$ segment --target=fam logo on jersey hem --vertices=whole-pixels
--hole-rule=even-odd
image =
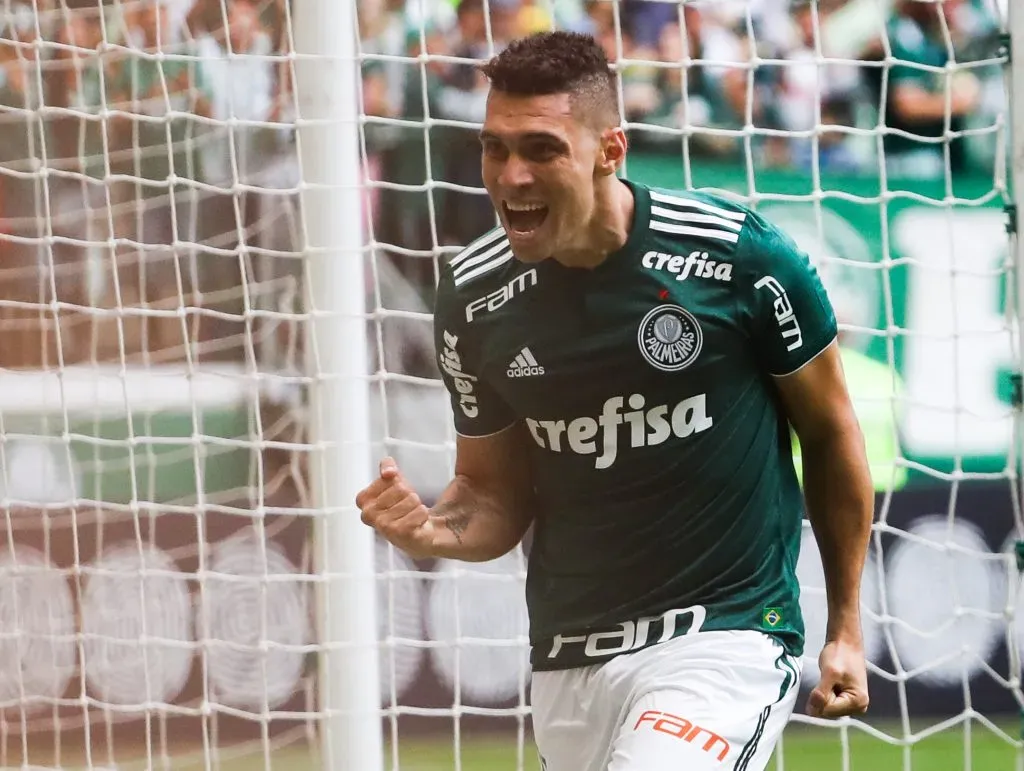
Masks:
[[[565,662],[572,660],[605,660],[611,657],[660,644],[684,635],[688,636],[700,633],[707,618],[707,608],[700,604],[687,607],[671,609],[657,616],[647,616],[631,621],[622,622],[609,628],[595,629],[579,634],[557,634],[552,638],[547,659]]]
[[[695,317],[683,308],[676,305],[660,305],[647,313],[640,323],[638,330],[638,344],[641,352],[646,360],[657,369],[668,372],[675,372],[686,368],[698,357],[702,347],[702,331]]]

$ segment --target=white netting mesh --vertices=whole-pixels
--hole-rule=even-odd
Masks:
[[[49,699],[58,698],[65,689],[74,667],[74,614],[71,595],[63,576],[34,548],[18,545],[15,558],[7,555],[2,561],[3,588],[0,592],[0,614],[6,634],[2,644],[3,662],[0,696],[5,703],[24,703],[26,711],[36,711]]]
[[[317,606],[316,539],[325,514],[312,495],[309,387],[320,375],[306,357],[310,284],[301,146],[303,98],[295,57],[298,0],[0,0],[0,583],[0,767],[321,768],[317,654],[327,646]],[[362,214],[338,212],[364,238],[374,457],[390,451],[429,500],[449,477],[452,439],[446,400],[434,369],[429,315],[438,265],[495,221],[481,184],[476,133],[483,116],[485,86],[470,68],[513,36],[552,27],[590,31],[601,41],[620,74],[620,101],[632,145],[626,173],[654,185],[727,189],[777,219],[816,260],[841,320],[846,370],[868,441],[878,496],[878,524],[864,583],[865,629],[874,700],[870,718],[827,730],[795,724],[778,755],[779,768],[943,768],[951,756],[983,769],[1012,767],[1020,704],[1020,578],[1012,555],[1024,532],[1018,505],[1012,374],[1019,370],[1017,312],[1003,208],[1010,198],[1004,165],[1009,135],[1005,39],[1008,2],[911,0],[667,2],[651,0],[357,0]],[[381,696],[388,758],[407,769],[537,767],[530,743],[521,553],[484,566],[418,563],[377,544]],[[808,627],[806,683],[813,683],[826,620],[822,570],[809,531],[799,565]]]

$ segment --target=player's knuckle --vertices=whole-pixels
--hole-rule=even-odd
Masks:
[[[369,507],[363,513],[362,518],[364,523],[376,529],[380,529],[380,513],[373,507]]]

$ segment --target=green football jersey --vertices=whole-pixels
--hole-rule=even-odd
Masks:
[[[794,656],[803,652],[803,628],[796,575],[804,503],[793,464],[789,429],[772,379],[802,368],[836,338],[836,318],[815,269],[793,241],[756,213],[724,198],[701,193],[658,190],[627,181],[635,196],[635,212],[627,242],[595,269],[569,269],[550,259],[531,265],[516,261],[500,227],[483,236],[452,259],[440,277],[435,313],[436,349],[459,435],[488,436],[520,422],[528,429],[536,506],[527,581],[533,668],[539,670],[585,665],[679,635],[706,630],[759,630],[776,636]]]

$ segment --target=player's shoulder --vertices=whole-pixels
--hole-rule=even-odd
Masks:
[[[713,249],[720,254],[729,254],[736,251],[753,212],[738,201],[714,192],[699,190],[684,190],[654,187],[649,187],[650,205],[649,231],[661,241],[678,242],[683,249]]]
[[[649,231],[660,243],[675,246],[677,254],[688,255],[694,251],[711,253],[711,259],[726,260],[740,270],[763,271],[780,262],[787,263],[800,258],[800,251],[791,237],[773,221],[728,193],[705,190],[679,190],[648,187],[651,204]]]
[[[456,298],[476,297],[506,283],[529,267],[514,259],[509,241],[502,227],[497,226],[470,243],[443,265],[440,277],[440,283],[447,293]]]
[[[667,206],[677,209],[696,209],[742,222],[747,214],[753,211],[737,197],[730,192],[708,189],[685,189],[647,186],[652,202],[652,206]]]

